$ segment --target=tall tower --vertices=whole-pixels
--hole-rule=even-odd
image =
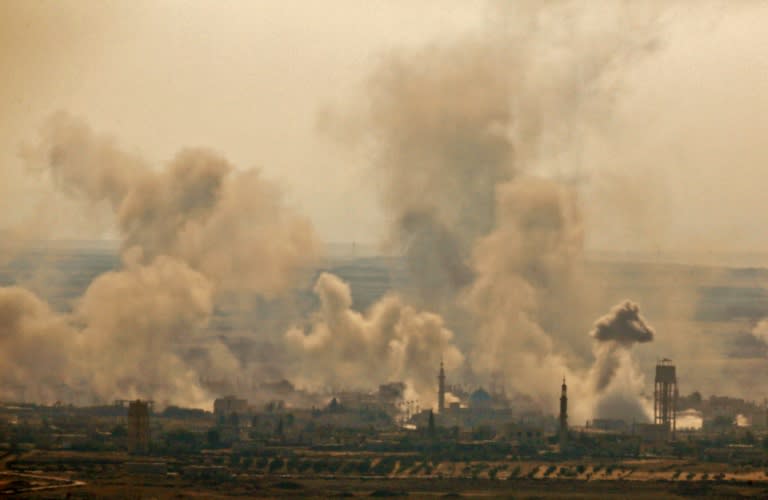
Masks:
[[[442,412],[445,407],[445,375],[443,361],[441,358],[439,375],[438,376],[438,413],[442,413]]]
[[[654,423],[666,426],[672,437],[674,439],[676,428],[676,408],[678,396],[678,390],[676,376],[676,368],[669,359],[663,359],[656,365],[654,399]]]
[[[568,402],[567,393],[567,387],[565,377],[563,377],[563,382],[561,387],[560,408],[559,422],[560,424],[560,437],[561,445],[564,443],[567,436],[568,426],[567,406]]]
[[[128,451],[132,454],[145,454],[149,452],[150,440],[149,411],[150,402],[146,401],[136,400],[129,403],[128,412],[128,427],[127,431],[128,445]]]

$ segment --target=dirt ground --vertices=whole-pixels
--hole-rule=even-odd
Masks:
[[[277,498],[309,498],[374,497],[440,498],[595,499],[726,498],[768,498],[768,471],[755,467],[665,459],[606,462],[577,461],[556,463],[531,461],[477,462],[396,462],[391,471],[385,475],[325,474],[296,474],[285,468],[267,474],[268,466],[241,471],[223,480],[190,479],[178,474],[163,474],[143,476],[128,475],[118,464],[107,467],[87,465],[89,469],[49,471],[37,474],[84,481],[84,485],[20,494],[19,498],[62,499],[88,499],[105,498],[124,499]],[[117,462],[119,457],[79,456],[51,453],[29,454],[37,467],[58,466],[76,458],[97,462],[102,458]]]
[[[319,479],[275,478],[255,478],[217,483],[159,479],[140,480],[126,477],[108,481],[96,480],[78,488],[25,494],[20,498],[71,499],[111,498],[116,499],[168,499],[297,498],[387,497],[392,498],[497,498],[540,499],[551,498],[574,499],[615,499],[706,498],[768,498],[768,483],[742,483],[727,481],[688,481],[684,482],[601,480],[590,481],[547,479],[492,480],[488,479],[378,479],[356,478]]]

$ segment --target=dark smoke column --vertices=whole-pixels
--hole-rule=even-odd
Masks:
[[[568,402],[567,395],[567,386],[564,376],[562,386],[561,386],[560,409],[559,421],[560,423],[560,436],[559,434],[561,450],[562,451],[566,443],[567,438],[568,426],[567,406]]]
[[[676,408],[678,396],[678,390],[676,376],[676,369],[669,359],[662,359],[660,363],[656,365],[654,400],[654,423],[658,425],[663,425],[674,439],[676,428]]]

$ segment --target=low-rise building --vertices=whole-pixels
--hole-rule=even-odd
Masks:
[[[221,398],[219,398],[214,401],[214,414],[217,419],[224,418],[228,418],[234,414],[241,416],[245,415],[248,411],[248,404],[247,400],[238,398],[232,395]]]

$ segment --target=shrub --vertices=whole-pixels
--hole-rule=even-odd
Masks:
[[[303,473],[307,472],[312,469],[312,462],[308,460],[303,460],[305,461],[300,461],[297,466],[297,470],[299,473]]]
[[[318,460],[313,463],[313,468],[316,473],[322,473],[328,470],[328,462],[324,460]]]
[[[369,473],[371,464],[370,460],[364,459],[358,465],[357,469],[360,474],[365,474]]]
[[[271,473],[275,472],[283,467],[284,463],[284,461],[280,458],[276,458],[270,462],[269,467],[269,472]]]

